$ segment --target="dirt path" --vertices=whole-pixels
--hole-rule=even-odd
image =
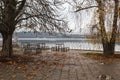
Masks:
[[[79,53],[82,53],[79,51],[74,51],[66,53],[62,53],[54,52],[55,53],[48,52],[40,54],[34,55],[28,55],[34,57],[34,60],[35,61],[22,64],[20,63],[16,63],[10,62],[6,64],[0,63],[0,80],[120,80],[120,63],[115,63],[103,64],[101,63],[86,57],[85,57]]]

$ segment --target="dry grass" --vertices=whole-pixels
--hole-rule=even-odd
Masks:
[[[84,56],[98,61],[101,62],[107,63],[120,62],[120,54],[117,54],[106,56],[100,53],[87,53],[82,55],[84,55]]]

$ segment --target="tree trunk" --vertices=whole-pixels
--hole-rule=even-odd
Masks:
[[[2,52],[3,54],[1,55],[8,57],[9,57],[13,54],[12,41],[12,33],[10,34],[2,34],[3,40],[2,48]]]
[[[103,54],[106,55],[113,55],[114,54],[115,46],[115,42],[108,42],[104,41],[103,44]]]
[[[119,4],[119,0],[114,0],[115,3],[114,10],[113,24],[112,29],[111,37],[112,38],[108,39],[105,26],[105,18],[104,20],[105,16],[105,11],[104,4],[104,0],[96,0],[97,4],[98,2],[99,17],[99,26],[102,39],[103,50],[103,54],[106,55],[110,55],[114,54],[115,46],[116,37],[117,31],[117,27],[118,29],[117,24],[118,14]]]

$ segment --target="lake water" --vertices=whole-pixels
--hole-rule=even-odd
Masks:
[[[46,43],[46,46],[49,46],[50,48],[55,46],[57,44],[64,44],[65,47],[69,47],[71,49],[75,49],[90,50],[98,50],[102,51],[103,49],[102,48],[102,44],[98,43],[93,43],[89,42],[88,38],[86,42],[86,39],[78,38],[19,38],[18,41],[19,45],[21,45],[21,46],[25,43],[29,43],[34,45],[35,44],[42,43]],[[120,51],[120,45],[118,42],[115,47],[115,51]]]

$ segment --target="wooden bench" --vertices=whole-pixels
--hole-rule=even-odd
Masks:
[[[30,43],[27,43],[23,44],[23,52],[26,53],[32,53],[30,52],[35,51],[35,53],[41,53],[41,47],[40,49],[39,45],[31,45]]]
[[[24,43],[22,47],[23,48],[23,52],[26,53],[27,53],[31,52],[30,45],[30,43]]]
[[[51,49],[53,51],[58,51],[65,52],[69,51],[69,47],[65,47],[64,44],[56,44],[54,48],[53,46]]]

